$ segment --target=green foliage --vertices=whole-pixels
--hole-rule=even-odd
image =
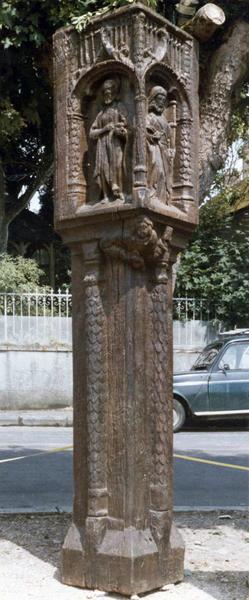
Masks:
[[[87,26],[92,21],[93,17],[100,17],[112,9],[117,8],[123,5],[133,3],[133,0],[105,0],[104,5],[97,9],[97,3],[93,0],[86,0],[85,5],[85,9],[81,15],[72,18],[72,22],[76,29],[80,31],[84,30]]]
[[[108,10],[130,2],[130,0],[65,0],[2,0],[0,7],[0,28],[1,32],[0,47],[0,159],[3,165],[6,182],[6,206],[10,207],[17,203],[22,189],[31,185],[41,163],[52,161],[53,134],[52,111],[52,34],[59,27],[73,23],[79,30],[87,25],[94,16],[102,14]],[[234,240],[229,210],[221,203],[219,207],[211,203],[201,211],[201,224],[197,235],[187,250],[182,262],[178,283],[178,288],[214,298],[215,290],[222,289],[221,271],[226,278],[230,266],[228,286],[233,272],[231,261],[233,256],[239,268],[239,251],[243,236],[241,231]],[[245,112],[248,117],[248,88],[243,88],[240,105],[233,117],[231,140],[244,135],[246,125]],[[249,11],[248,2],[244,1],[217,0],[217,4],[225,10],[229,22],[238,17],[247,18]],[[174,21],[176,0],[158,0],[157,7],[167,18]],[[154,8],[156,4],[155,0],[150,0],[149,5]],[[234,277],[232,285],[237,290]],[[200,6],[207,2],[200,0]],[[19,284],[13,280],[12,286]]]
[[[231,211],[233,197],[230,190],[207,202],[200,210],[200,224],[194,237],[183,254],[177,276],[175,295],[184,296],[186,292],[188,296],[206,299],[213,314],[216,312],[217,318],[226,321],[228,325],[248,326],[249,320],[249,221],[238,221]]]
[[[39,187],[53,160],[53,117],[52,94],[52,35],[56,28],[69,23],[73,14],[80,14],[84,4],[83,0],[74,1],[66,0],[3,0],[0,4],[0,131],[0,160],[3,170],[5,189],[5,197],[0,197],[1,212],[10,221],[25,206],[26,198],[35,191],[35,186]]]
[[[54,29],[65,24],[68,24],[73,14],[81,14],[85,4],[84,0],[79,0],[76,2],[68,0],[2,0],[0,11],[0,24],[2,32],[1,43],[7,49],[12,46],[21,48],[28,44],[35,48],[40,47],[48,41]]]
[[[9,140],[16,137],[25,125],[24,119],[14,107],[8,98],[0,99],[0,139],[1,143],[8,143]]]
[[[110,11],[129,4],[133,4],[135,0],[105,0],[101,3],[104,5],[97,8],[98,4],[95,0],[86,0],[84,4],[84,10],[80,16],[76,16],[72,18],[72,22],[75,27],[78,31],[82,31],[92,21],[93,17],[100,17]],[[157,0],[148,0],[148,4],[151,8],[156,9],[157,4]]]
[[[0,9],[0,14],[1,44],[6,50],[12,46],[20,48],[27,44],[32,46],[38,48],[49,42],[52,34],[58,27],[75,23],[76,27],[81,29],[87,25],[94,16],[99,16],[108,11],[127,4],[131,4],[135,0],[76,0],[38,0],[3,0]],[[148,5],[156,9],[156,0],[148,0]]]
[[[30,259],[26,259],[22,257],[13,257],[6,255],[2,255],[0,258],[0,292],[18,292],[33,291],[39,287],[40,279],[43,274],[42,270],[38,266],[35,260]]]
[[[73,23],[81,30],[94,16],[121,5],[130,2],[130,0],[73,0],[3,0],[0,4],[0,110],[0,160],[4,170],[6,196],[5,201],[0,197],[0,204],[5,202],[5,209],[12,214],[12,207],[21,209],[21,195],[24,189],[32,188],[38,172],[46,172],[53,159],[53,120],[52,83],[52,35],[57,28]]]
[[[5,210],[11,211],[12,207],[17,207],[20,202],[21,192],[32,184],[43,161],[46,160],[46,164],[52,161],[52,131],[52,92],[47,57],[50,51],[47,44],[38,48],[38,40],[32,31],[35,25],[29,26],[28,11],[31,7],[31,3],[27,3],[26,18],[24,12],[24,3],[10,2],[2,2],[0,11],[1,38],[0,69],[0,158],[4,171],[6,192],[5,203]]]

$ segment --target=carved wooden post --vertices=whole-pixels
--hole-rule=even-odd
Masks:
[[[80,35],[70,27],[55,34],[56,178],[56,226],[72,253],[73,307],[74,407],[74,474],[75,488],[73,520],[63,546],[63,581],[68,584],[129,594],[144,592],[182,579],[184,551],[182,540],[172,521],[172,264],[195,228],[197,209],[197,154],[198,124],[196,47],[192,38],[143,5],[133,4],[96,20]]]

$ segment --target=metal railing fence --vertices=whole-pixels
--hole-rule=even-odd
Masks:
[[[25,292],[21,293],[11,292],[5,293],[0,291],[0,343],[9,343],[14,344],[18,343],[39,344],[45,345],[52,344],[71,344],[71,330],[72,296],[68,289],[64,291],[42,290],[38,289],[32,292]],[[174,340],[174,346],[202,346],[212,340],[216,336],[218,321],[214,325],[215,317],[215,311],[211,309],[207,301],[202,299],[191,298],[187,297],[173,298]]]
[[[72,298],[71,294],[67,288],[65,292],[63,292],[59,289],[57,293],[52,290],[48,291],[45,288],[43,291],[38,290],[19,293],[13,292],[0,292],[0,315],[9,316],[23,316],[32,317],[30,316],[43,317],[49,316],[52,317],[67,317],[71,316]]]
[[[64,293],[59,288],[58,292],[38,289],[33,292],[14,293],[14,292],[0,293],[0,343],[42,345],[71,344],[71,326],[72,296],[68,289]]]
[[[47,316],[54,317],[71,317],[72,307],[72,296],[67,288],[64,292],[59,289],[57,293],[52,290],[38,290],[19,293],[13,292],[0,292],[0,315],[9,316],[30,316],[43,317]],[[216,320],[215,307],[211,307],[206,299],[201,299],[185,296],[187,297],[178,297],[173,299],[173,318],[180,321],[197,320],[203,321]]]
[[[189,320],[197,321],[212,321],[216,320],[216,310],[214,305],[210,305],[209,301],[206,299],[184,296],[186,297],[178,297],[173,299],[173,319],[181,321],[191,321]]]
[[[216,316],[215,306],[210,304],[207,299],[188,297],[173,298],[173,333],[174,349],[194,349],[199,350],[209,343],[216,339],[220,331],[221,323]]]

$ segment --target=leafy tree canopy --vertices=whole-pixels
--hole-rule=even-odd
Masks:
[[[32,291],[40,286],[40,280],[43,275],[42,271],[38,266],[35,260],[30,259],[26,259],[22,257],[12,257],[4,254],[0,263],[0,292],[23,292]]]
[[[247,203],[249,207],[249,180],[245,180],[238,189],[234,188],[227,188],[220,194],[203,205],[200,210],[200,223],[197,231],[182,256],[177,276],[175,295],[196,297],[206,299],[211,309],[211,313],[221,320],[226,321],[229,326],[248,326],[249,316],[249,218],[239,221],[234,213],[234,208],[242,196],[247,199]]]
[[[0,60],[0,254],[6,250],[9,223],[28,203],[34,192],[45,183],[52,170],[53,153],[52,92],[52,34],[59,27],[73,22],[78,29],[85,25],[96,11],[120,5],[126,0],[44,0],[2,0],[0,7],[1,50]],[[200,47],[200,108],[201,140],[200,165],[202,198],[206,195],[216,173],[224,162],[228,147],[237,136],[246,137],[248,128],[249,64],[248,36],[249,30],[249,0],[217,0],[216,2],[226,13],[226,23],[211,39]],[[237,299],[242,291],[236,282],[235,270],[239,260],[238,246],[245,237],[243,233],[233,234],[228,200],[224,198],[202,208],[200,228],[182,263],[178,289],[187,289],[193,293],[218,298],[218,290],[222,292],[227,306],[233,306],[225,297],[225,289],[233,289]],[[168,18],[176,23],[176,0],[158,1],[157,9]],[[206,2],[201,0],[198,6],[203,6]],[[195,273],[195,282],[191,276],[191,272]],[[236,261],[232,269],[232,260]],[[211,258],[207,261],[208,253]]]
[[[53,159],[52,63],[52,35],[58,27],[71,23],[73,19],[83,14],[87,16],[101,7],[120,3],[124,0],[55,0],[2,0],[0,8],[1,49],[0,56],[0,224],[0,253],[6,251],[8,234],[8,225],[19,212],[28,204],[34,193],[51,176]]]

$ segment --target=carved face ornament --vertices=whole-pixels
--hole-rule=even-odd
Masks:
[[[165,89],[163,87],[159,86],[154,86],[150,92],[149,97],[149,110],[152,111],[156,112],[159,114],[161,114],[165,108],[167,97],[167,93]]]
[[[108,105],[112,103],[116,96],[118,91],[118,85],[117,81],[112,79],[108,79],[103,83],[102,90],[103,100],[105,105]]]
[[[142,217],[141,219],[138,219],[137,223],[136,232],[137,236],[141,239],[148,239],[151,235],[151,233],[153,225],[152,221],[150,219]]]

